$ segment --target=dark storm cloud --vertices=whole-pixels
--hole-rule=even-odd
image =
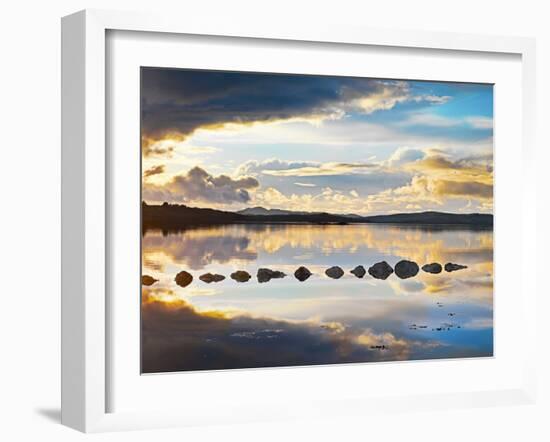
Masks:
[[[259,183],[257,179],[253,177],[242,177],[234,179],[226,175],[220,175],[216,176],[212,175],[200,167],[196,166],[188,171],[187,173],[173,176],[169,182],[160,186],[158,185],[144,184],[143,189],[143,198],[148,201],[166,201],[175,202],[198,201],[223,204],[230,204],[236,202],[247,203],[250,199],[249,190],[259,187]]]
[[[157,139],[167,135],[184,137],[200,127],[217,125],[227,123],[246,123],[287,119],[299,116],[326,114],[334,112],[340,103],[387,90],[388,82],[370,79],[356,79],[340,77],[327,77],[208,71],[196,71],[172,69],[142,68],[142,127],[144,140]],[[405,83],[393,82],[391,93],[404,95],[409,92]]]

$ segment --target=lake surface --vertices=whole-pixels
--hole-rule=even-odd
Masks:
[[[493,356],[493,231],[453,227],[377,225],[263,225],[229,225],[198,228],[172,233],[150,230],[142,237],[142,273],[160,280],[142,291],[142,372],[147,373],[192,370],[279,366]],[[358,264],[367,268],[378,261],[386,260],[392,267],[401,259],[413,260],[421,265],[432,262],[465,264],[469,268],[451,273],[431,274],[420,271],[415,277],[403,280],[393,274],[386,280],[373,279],[368,273],[361,280],[348,272]],[[261,266],[285,272],[286,278],[259,283],[255,274]],[[193,283],[184,288],[177,286],[173,277],[183,269],[194,275]],[[226,275],[224,282],[206,284],[197,277],[208,272]],[[238,283],[228,276],[236,270],[245,270],[254,276],[247,283]],[[347,272],[338,280],[328,278],[323,271],[336,264]],[[292,273],[300,266],[306,266],[314,274],[304,282],[298,281]]]

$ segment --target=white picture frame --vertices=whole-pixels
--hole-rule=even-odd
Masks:
[[[62,18],[62,348],[62,424],[86,432],[193,425],[206,423],[263,420],[269,412],[271,420],[293,416],[325,416],[337,414],[364,414],[376,409],[392,411],[433,407],[437,399],[437,408],[495,405],[506,403],[528,403],[535,400],[536,384],[535,322],[537,295],[535,278],[521,278],[523,316],[520,321],[526,348],[523,354],[525,369],[523,384],[519,387],[485,391],[481,390],[458,394],[443,392],[412,397],[387,397],[356,399],[325,400],[313,402],[311,408],[303,411],[271,409],[264,413],[246,414],[247,406],[241,406],[243,418],[228,414],[213,416],[189,415],[182,412],[107,412],[109,349],[106,336],[110,312],[107,300],[108,256],[109,231],[106,227],[109,214],[106,130],[106,33],[113,30],[296,41],[407,48],[420,48],[481,53],[515,54],[521,57],[522,83],[522,215],[521,274],[526,275],[527,257],[536,255],[536,201],[534,168],[535,160],[535,43],[533,39],[408,31],[394,31],[309,24],[299,28],[284,24],[249,23],[245,26],[215,23],[199,19],[182,24],[178,17],[156,16],[150,14],[87,10]]]

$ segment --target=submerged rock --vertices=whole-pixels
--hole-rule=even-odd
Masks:
[[[386,261],[382,261],[374,264],[373,266],[369,267],[368,272],[373,278],[385,280],[394,272],[392,268]]]
[[[306,280],[310,277],[312,273],[305,267],[301,266],[294,272],[294,276],[300,281],[302,282]]]
[[[422,266],[422,270],[425,272],[434,274],[438,274],[442,272],[442,268],[441,264],[437,263],[432,263],[428,264],[424,264],[426,265]]]
[[[142,285],[149,286],[153,285],[154,283],[158,281],[158,279],[156,279],[149,275],[142,275]]]
[[[446,272],[451,272],[463,269],[466,269],[467,267],[466,265],[462,265],[453,263],[448,262],[450,263],[446,263],[444,267]]]
[[[412,261],[405,260],[401,260],[396,264],[395,268],[395,272],[398,277],[402,279],[406,279],[415,276],[419,271],[419,267],[417,263]]]
[[[234,272],[230,275],[232,279],[233,279],[238,282],[247,282],[251,277],[251,276],[248,272],[240,270]]]
[[[193,276],[189,273],[185,271],[181,271],[176,275],[175,280],[176,284],[180,286],[181,287],[185,287],[189,285],[193,280]]]
[[[363,278],[366,273],[366,272],[365,268],[361,265],[359,265],[354,268],[354,269],[349,272],[353,274],[358,278]]]
[[[344,272],[342,268],[338,266],[334,266],[329,268],[325,271],[325,274],[331,278],[336,279],[337,279],[341,278],[344,274]]]
[[[219,282],[225,279],[225,275],[217,274],[208,273],[201,275],[199,278],[200,280],[206,283]]]
[[[260,283],[267,282],[271,280],[272,279],[283,278],[287,275],[286,274],[280,271],[273,270],[266,268],[260,268],[257,272],[257,278]]]

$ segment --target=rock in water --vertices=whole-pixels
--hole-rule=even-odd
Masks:
[[[344,274],[344,273],[343,269],[338,266],[334,266],[329,268],[325,271],[325,274],[329,277],[333,279],[337,279],[341,278]]]
[[[175,280],[176,284],[182,287],[186,287],[187,286],[192,282],[193,278],[193,276],[189,273],[185,271],[181,271],[176,275]]]
[[[200,276],[199,277],[200,280],[206,283],[218,282],[224,280],[225,276],[218,274],[207,273]]]
[[[426,265],[422,266],[422,270],[425,272],[434,274],[438,274],[442,272],[442,268],[441,264],[437,263],[432,263],[428,264],[424,264]]]
[[[158,280],[148,275],[142,275],[142,285],[149,286],[153,285],[154,283],[158,281]]]
[[[466,269],[467,267],[466,265],[462,265],[453,263],[446,263],[444,267],[446,272],[451,272],[463,269]]]
[[[251,276],[248,272],[240,270],[234,272],[230,275],[232,279],[233,279],[238,282],[247,282],[251,277]]]
[[[300,281],[302,282],[306,280],[310,277],[312,273],[305,267],[301,266],[294,272],[294,276]]]
[[[368,269],[368,273],[373,277],[377,279],[381,279],[384,280],[388,278],[393,272],[392,268],[386,261],[382,261],[375,264]]]
[[[283,278],[287,275],[286,274],[280,271],[273,270],[266,268],[260,268],[257,272],[257,278],[260,283],[267,282],[275,278]]]
[[[366,272],[365,268],[361,265],[359,265],[354,268],[354,269],[349,272],[353,274],[358,278],[363,278],[366,273]]]
[[[418,273],[419,269],[418,264],[412,261],[402,260],[397,263],[395,267],[395,272],[398,277],[402,279],[406,279],[414,276]]]

